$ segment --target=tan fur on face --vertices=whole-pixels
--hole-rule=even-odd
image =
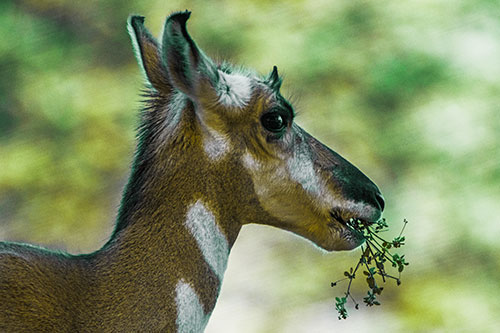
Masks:
[[[316,198],[307,193],[302,186],[292,180],[286,170],[286,162],[278,159],[264,163],[256,159],[249,151],[242,159],[245,166],[252,176],[254,189],[261,205],[265,211],[277,219],[266,223],[295,233],[308,239],[325,250],[332,250],[349,249],[359,245],[360,239],[349,240],[350,235],[341,225],[333,223],[327,209],[322,208],[318,203]]]
[[[305,161],[299,159],[312,159],[307,154],[310,148],[299,127],[290,123],[286,132],[280,140],[268,141],[269,133],[263,128],[260,119],[263,114],[277,103],[275,93],[258,84],[253,93],[250,102],[236,112],[232,112],[231,108],[215,103],[208,104],[200,103],[195,106],[195,115],[205,151],[212,163],[220,163],[236,157],[251,176],[253,184],[252,188],[262,208],[274,218],[262,221],[246,220],[241,223],[250,223],[254,222],[272,225],[293,232],[310,240],[322,248],[328,250],[350,249],[359,245],[362,240],[340,224],[332,220],[330,210],[344,200],[340,191],[328,179],[326,173],[311,160]],[[309,165],[308,170],[313,176],[312,185],[302,184],[290,168],[299,163]],[[220,155],[207,152],[207,145],[222,146]],[[223,141],[217,143],[217,137]],[[230,151],[229,156],[224,155]]]
[[[361,240],[357,235],[352,233],[344,226],[333,221],[330,215],[330,211],[337,203],[344,200],[341,191],[335,188],[334,184],[328,181],[326,173],[318,167],[307,153],[310,148],[301,133],[300,127],[291,124],[283,137],[275,142],[270,142],[266,137],[266,132],[258,120],[260,115],[274,103],[273,96],[264,91],[255,99],[251,115],[247,118],[255,121],[248,121],[246,125],[245,142],[245,151],[241,158],[244,166],[251,174],[255,192],[263,209],[277,219],[266,223],[291,231],[308,239],[326,250],[350,249],[359,245]],[[310,187],[296,179],[297,175],[289,168],[297,163],[306,165],[309,172],[313,174]],[[299,158],[309,159],[308,161],[294,160]],[[305,151],[298,157],[297,152]]]

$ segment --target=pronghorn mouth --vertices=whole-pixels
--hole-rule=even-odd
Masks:
[[[362,244],[365,240],[363,233],[359,231],[354,227],[354,223],[351,223],[352,217],[351,219],[352,213],[346,216],[341,213],[348,213],[334,209],[328,212],[331,218],[327,225],[329,229],[334,243],[330,250],[351,250],[357,247]]]
[[[331,210],[329,213],[332,218],[346,228],[355,229],[353,223],[350,222],[353,220],[357,220],[361,221],[365,225],[369,226],[376,222],[370,221],[361,217],[352,217],[348,219],[344,218],[341,213],[337,210]],[[329,226],[333,226],[333,224],[329,223]]]
[[[334,220],[347,227],[347,222],[344,220],[339,212],[335,210],[331,210],[329,213],[330,215]],[[333,226],[330,222],[329,226]]]

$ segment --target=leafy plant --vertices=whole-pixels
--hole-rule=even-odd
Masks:
[[[384,240],[379,234],[388,230],[388,226],[385,219],[383,218],[378,221],[373,223],[352,219],[348,221],[348,226],[362,234],[365,240],[365,244],[361,246],[361,256],[356,266],[348,271],[344,271],[344,278],[331,283],[332,288],[340,282],[348,280],[347,290],[343,297],[336,297],[336,309],[339,314],[339,320],[348,318],[348,312],[345,306],[349,298],[354,302],[355,309],[359,309],[359,304],[354,298],[351,293],[351,286],[359,269],[363,269],[363,275],[366,276],[366,281],[369,288],[367,295],[362,299],[366,306],[381,305],[376,297],[381,295],[383,288],[378,285],[376,278],[379,275],[384,283],[389,279],[395,280],[398,287],[401,283],[401,274],[405,268],[409,263],[405,261],[405,256],[396,253],[392,254],[390,249],[399,248],[405,244],[405,238],[402,234],[408,222],[405,218],[401,233],[391,241]],[[387,273],[386,268],[386,263],[389,263],[398,270],[398,277],[394,276]]]

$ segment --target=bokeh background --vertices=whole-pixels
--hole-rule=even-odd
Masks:
[[[206,332],[331,332],[337,330],[362,332],[429,331],[494,332],[500,322],[500,105],[500,0],[262,1],[95,0],[87,1],[40,0],[1,0],[0,5],[0,239],[31,242],[80,254],[98,249],[109,236],[133,155],[142,81],[124,25],[130,12],[144,15],[151,31],[158,37],[166,15],[175,10],[193,10],[188,26],[193,37],[209,55],[254,68],[265,74],[276,64],[285,77],[283,92],[292,97],[299,114],[297,123],[355,164],[379,185],[387,200],[386,216],[393,236],[399,232],[404,218],[410,220],[406,230],[407,245],[402,249],[411,264],[404,273],[402,286],[386,285],[379,307],[351,309],[348,320],[338,321],[333,298],[342,295],[345,286],[330,288],[330,282],[341,277],[344,270],[356,263],[360,251],[325,254],[315,249],[309,242],[288,233],[265,226],[245,226],[232,252],[220,298]],[[364,280],[356,282],[354,292],[360,302],[366,290]]]

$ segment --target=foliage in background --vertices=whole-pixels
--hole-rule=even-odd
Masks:
[[[193,37],[209,55],[268,72],[275,64],[285,76],[284,89],[297,100],[298,122],[322,141],[356,164],[380,186],[387,200],[386,218],[397,222],[404,217],[413,222],[406,232],[409,242],[405,253],[412,264],[402,287],[383,291],[392,297],[382,310],[388,319],[415,330],[456,329],[491,331],[500,311],[500,247],[497,240],[500,233],[500,77],[500,4],[497,0],[379,1],[241,1],[121,1],[3,0],[0,7],[0,238],[27,241],[66,249],[74,253],[95,250],[108,238],[132,156],[142,82],[124,25],[129,13],[146,15],[146,23],[157,36],[167,13],[188,8],[194,12],[189,24]],[[288,323],[319,304],[326,304],[336,325],[334,299],[328,284],[352,262],[351,254],[323,256],[302,241],[276,234],[270,239],[257,233],[252,242],[268,251],[270,269],[265,270],[267,283],[273,286],[273,300],[258,318],[260,332],[294,331]],[[390,324],[380,321],[380,332]]]

